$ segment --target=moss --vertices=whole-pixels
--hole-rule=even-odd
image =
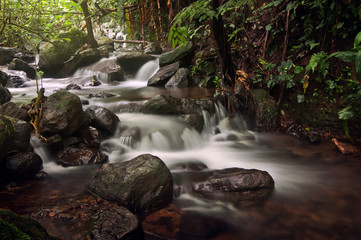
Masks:
[[[41,224],[34,220],[28,217],[18,215],[9,210],[1,209],[0,212],[0,218],[3,225],[7,227],[5,232],[1,227],[1,233],[6,234],[10,231],[14,231],[18,234],[29,237],[33,240],[56,240],[57,238],[50,236],[47,232],[45,228],[41,226]],[[29,239],[29,238],[13,238],[16,239]],[[0,238],[1,239],[9,239],[7,238]]]
[[[13,225],[9,223],[6,222],[0,218],[0,239],[15,240],[31,240],[30,236],[26,234]]]
[[[0,116],[0,146],[6,142],[9,137],[12,137],[14,134],[15,129],[13,124],[11,120],[5,116],[1,115]]]

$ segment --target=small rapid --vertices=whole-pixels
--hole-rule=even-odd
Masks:
[[[138,111],[139,105],[158,94],[163,94],[187,98],[212,98],[215,90],[198,88],[172,89],[147,87],[147,82],[159,69],[158,59],[146,62],[133,77],[129,77],[120,82],[112,83],[86,68],[82,68],[69,78],[44,78],[42,82],[48,96],[60,88],[64,88],[76,78],[97,75],[102,84],[98,86],[82,86],[80,90],[70,90],[81,98],[88,105],[83,105],[83,109],[95,105],[108,108],[120,118],[119,129],[110,137],[102,141],[100,148],[108,156],[111,163],[127,161],[141,154],[149,153],[162,159],[169,168],[177,184],[189,181],[188,177],[194,170],[178,166],[190,163],[206,167],[200,172],[232,168],[260,169],[269,172],[275,181],[275,190],[263,201],[247,207],[233,205],[226,201],[204,199],[189,192],[181,186],[176,186],[173,204],[183,211],[190,211],[227,222],[230,226],[227,239],[312,239],[319,234],[335,239],[341,236],[359,236],[361,231],[356,227],[361,226],[359,205],[361,188],[360,173],[353,168],[352,162],[337,153],[328,142],[317,145],[308,145],[292,137],[276,133],[259,133],[249,130],[241,114],[230,116],[222,105],[215,103],[215,114],[203,111],[203,131],[197,130],[178,117],[166,115],[143,114]],[[56,208],[77,198],[86,188],[99,166],[94,165],[65,168],[54,163],[50,150],[41,146],[38,138],[32,137],[32,144],[35,151],[44,160],[44,170],[49,176],[43,181],[31,182],[32,186],[19,197],[3,204],[8,204],[22,212],[28,213],[40,208]],[[27,103],[36,96],[36,85],[34,80],[26,80],[26,86],[19,88],[9,88],[15,103]],[[114,96],[107,98],[95,98],[89,96],[99,92],[110,93]],[[57,227],[44,220],[43,224],[58,231]],[[119,130],[123,125],[129,129],[127,134]],[[114,58],[99,60],[101,64]],[[24,199],[29,199],[24,206]]]

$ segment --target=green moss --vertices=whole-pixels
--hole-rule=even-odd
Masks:
[[[18,215],[9,210],[1,209],[0,212],[0,217],[3,226],[7,226],[7,230],[2,234],[7,234],[11,231],[14,231],[22,236],[27,236],[30,238],[14,238],[15,240],[21,239],[44,240],[56,240],[57,238],[50,236],[47,232],[45,228],[41,226],[41,224],[34,220],[28,217]],[[4,232],[3,231],[2,227],[0,231],[0,232]],[[0,238],[1,239],[9,239],[7,238]]]
[[[29,236],[23,232],[13,225],[9,223],[6,222],[0,218],[0,239],[13,240],[31,240],[30,236]]]

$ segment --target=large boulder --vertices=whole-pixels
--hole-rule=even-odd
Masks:
[[[82,106],[80,98],[76,95],[67,91],[67,90],[62,89],[51,95],[48,98],[43,105],[42,109],[42,113],[38,128],[39,133],[45,136],[52,135],[56,133],[60,134],[62,136],[68,136],[74,133],[87,123],[88,119],[86,113],[82,110]]]
[[[62,76],[67,76],[75,72],[79,67],[88,65],[96,62],[100,60],[101,58],[109,56],[109,52],[103,53],[105,52],[98,49],[86,49],[81,51],[76,52],[74,56],[72,56],[69,60],[65,62],[63,67],[61,71]]]
[[[54,73],[59,71],[63,65],[65,61],[66,61],[82,46],[83,46],[87,39],[87,34],[77,29],[74,28],[69,31],[70,32],[59,34],[59,38],[70,39],[70,41],[64,40],[55,41],[55,42],[41,44],[40,48],[39,57],[39,61],[38,65],[44,72],[49,73]]]
[[[90,116],[90,125],[106,133],[111,135],[114,134],[117,128],[120,121],[118,117],[108,109],[98,106],[91,106],[86,109],[86,113]]]
[[[10,117],[7,117],[12,121],[14,128],[14,136],[9,143],[8,150],[9,151],[26,151],[30,150],[30,139],[32,130],[30,125],[28,122],[18,119]]]
[[[175,115],[177,114],[181,115],[186,114],[195,114],[202,115],[202,111],[204,110],[212,114],[215,112],[215,107],[213,102],[209,100],[205,99],[196,99],[180,98],[176,98],[172,96],[164,95],[158,95],[147,101],[141,105],[139,111],[143,113],[150,114],[164,114],[162,115],[171,114]]]
[[[104,59],[101,61],[99,61],[83,68],[84,71],[93,73],[100,81],[107,82],[107,83],[124,81],[125,80],[124,71],[123,67],[117,64],[116,60],[112,58],[108,58],[110,59]]]
[[[14,56],[19,50],[15,48],[4,47],[0,47],[0,65],[4,65],[9,63],[13,60]]]
[[[0,85],[0,105],[4,104],[5,103],[10,101],[12,97],[12,96],[9,90],[2,85]]]
[[[24,108],[17,105],[13,102],[8,102],[0,106],[0,114],[11,117],[19,119],[24,121],[28,121],[29,117],[27,109]]]
[[[22,179],[31,177],[38,173],[43,167],[43,163],[41,157],[36,154],[32,152],[22,152],[7,158],[6,161],[5,168],[7,176],[11,179],[15,179],[22,178]]]
[[[36,77],[36,70],[32,67],[26,62],[23,60],[16,58],[14,58],[12,62],[9,64],[8,69],[11,70],[19,70],[25,72],[28,78],[35,79]]]
[[[193,44],[190,42],[186,44],[178,47],[175,49],[169,52],[162,54],[159,58],[159,63],[160,67],[162,67],[173,63],[179,61],[183,60],[193,52],[195,48]]]
[[[0,70],[0,85],[5,86],[6,86],[8,79],[8,75],[4,72]]]
[[[26,75],[26,73],[21,71],[10,70],[7,72],[8,78],[8,80],[6,86],[8,88],[20,88],[27,87],[30,80]]]
[[[165,85],[165,87],[169,88],[174,87],[183,88],[188,87],[188,79],[189,69],[187,68],[180,68],[170,79]]]
[[[155,59],[156,58],[152,56],[141,52],[137,52],[131,51],[133,52],[121,52],[117,57],[117,62],[124,70],[126,75],[135,75],[137,72],[141,67],[143,65],[147,62]]]
[[[181,62],[176,62],[171,64],[160,68],[155,75],[152,76],[148,81],[147,85],[150,86],[163,86],[169,81],[171,77],[177,73],[181,66]]]
[[[180,179],[177,174],[174,175],[175,187],[180,186],[182,190],[196,196],[213,201],[221,201],[230,203],[236,206],[241,206],[250,205],[261,201],[268,197],[274,188],[274,181],[268,172],[255,169],[229,168],[227,169],[210,171],[194,172],[187,173],[187,178],[181,177]]]
[[[4,209],[0,209],[0,239],[13,240],[25,239],[40,240],[57,240],[57,238],[53,237],[47,233],[46,229],[39,223],[29,217],[17,215],[9,210]]]
[[[144,154],[125,162],[113,164],[106,164],[101,168],[98,171],[88,188],[90,192],[106,200],[115,202],[130,209],[133,212],[143,214],[148,214],[153,212],[168,205],[172,199],[173,195],[173,181],[171,173],[162,160],[155,156],[148,154]]]
[[[14,126],[11,120],[5,116],[1,115],[0,116],[0,166],[1,168],[3,158],[5,155],[7,151],[8,147],[10,141],[14,135]]]
[[[274,181],[268,172],[255,169],[229,168],[230,169],[216,170],[211,172],[205,175],[203,180],[193,183],[193,191],[203,193],[210,193],[219,191],[226,192],[242,192],[260,189],[267,188],[274,188]]]
[[[136,216],[127,209],[123,207],[119,206],[114,206],[105,209],[101,209],[90,215],[90,217],[94,222],[94,228],[96,229],[91,232],[91,239],[96,240],[116,240],[114,239],[123,240],[140,240],[144,239],[144,234],[141,225]]]

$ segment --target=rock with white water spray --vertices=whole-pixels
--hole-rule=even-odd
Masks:
[[[106,134],[110,135],[114,134],[120,122],[119,118],[113,113],[109,110],[105,108],[98,106],[91,106],[86,109],[86,113],[90,116],[90,125],[102,131]]]
[[[25,72],[28,78],[35,79],[36,77],[36,70],[32,67],[26,62],[23,60],[16,58],[14,58],[12,62],[9,64],[8,69],[11,70],[19,70]]]
[[[152,76],[148,81],[147,85],[150,86],[163,86],[169,81],[171,77],[175,75],[180,68],[181,66],[181,62],[176,62],[171,64],[160,68],[155,75]]]

